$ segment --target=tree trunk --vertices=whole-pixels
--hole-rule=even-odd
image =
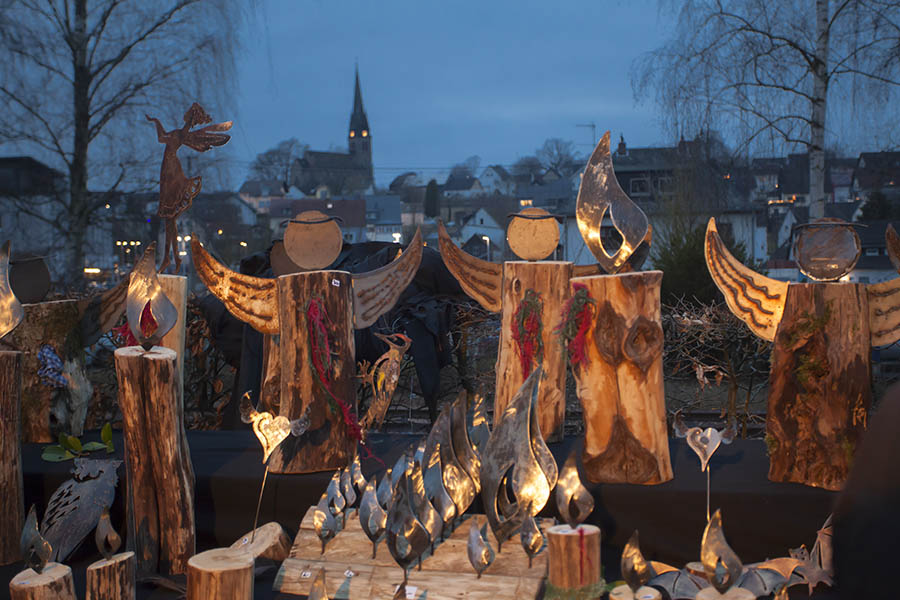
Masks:
[[[821,284],[791,284],[788,288],[783,315],[776,334],[770,371],[766,441],[770,457],[769,480],[800,483],[839,491],[845,480],[857,445],[866,427],[867,414],[871,401],[870,344],[868,296],[864,285],[825,283]]]
[[[355,348],[353,324],[352,276],[343,271],[313,271],[282,276],[277,279],[280,334],[280,414],[291,420],[298,419],[309,405],[310,429],[301,437],[288,436],[272,454],[269,460],[270,471],[274,473],[304,473],[337,469],[347,464],[356,442],[351,438],[336,399],[349,405],[351,412],[356,413]],[[327,343],[331,361],[330,382],[325,385],[313,364],[311,341],[308,325],[315,327],[315,322],[307,323],[307,314],[312,300],[320,301],[325,314],[321,318],[328,338]]]
[[[290,539],[282,526],[276,522],[270,522],[257,528],[255,537],[252,531],[244,535],[231,545],[230,549],[242,549],[250,554],[255,558],[265,558],[280,563],[288,557],[292,544]]]
[[[816,0],[816,51],[812,67],[813,83],[813,92],[811,104],[809,159],[810,179],[810,220],[824,217],[825,187],[825,134],[827,110],[829,37],[829,0]]]
[[[600,529],[593,525],[579,525],[575,530],[564,524],[551,527],[546,530],[548,553],[548,589],[552,589],[559,598],[571,593],[573,598],[581,590],[589,590],[600,586],[602,581],[600,556],[601,536]]]
[[[138,572],[185,573],[187,560],[195,551],[194,494],[194,477],[183,422],[183,409],[179,401],[178,389],[181,384],[176,367],[176,355],[173,350],[157,346],[146,352],[139,346],[116,349],[115,360],[119,391],[118,398],[123,417],[128,497],[128,548],[136,551]]]
[[[17,574],[9,583],[10,596],[11,600],[76,600],[71,569],[67,566],[57,563],[48,563],[40,574],[29,568]]]
[[[569,280],[572,276],[573,263],[550,261],[531,262],[523,261],[507,261],[503,268],[501,330],[498,355],[496,365],[496,389],[494,411],[495,422],[509,403],[531,371],[524,371],[519,350],[513,336],[519,324],[516,315],[528,290],[535,291],[542,305],[539,331],[543,352],[543,375],[539,385],[538,419],[544,439],[557,439],[560,435],[565,412],[566,355],[555,328],[558,324],[562,308],[569,296]],[[535,355],[531,369],[535,369],[537,356]]]
[[[280,351],[279,342],[280,336],[263,334],[263,353],[262,378],[260,387],[259,406],[259,411],[270,411],[278,415],[280,408],[280,383],[281,377],[280,366]]]
[[[253,600],[254,560],[252,555],[244,551],[225,548],[217,548],[192,556],[188,562],[187,583],[187,600]]]
[[[174,350],[177,354],[177,368],[182,385],[179,389],[183,402],[184,360],[186,332],[187,277],[183,276],[160,274],[158,278],[164,293],[176,308],[178,316],[175,326],[161,339],[160,345]]]
[[[91,564],[87,569],[86,600],[135,600],[135,556],[133,552],[124,552]]]
[[[583,408],[585,427],[583,462],[587,479],[593,482],[656,484],[670,480],[672,476],[666,420],[662,359],[663,335],[661,326],[660,297],[661,271],[572,278],[572,284],[584,284],[594,302],[593,319],[585,340],[585,362],[573,368],[578,396]]]
[[[90,142],[90,95],[91,71],[88,62],[88,46],[89,40],[87,28],[88,13],[87,0],[74,0],[74,28],[69,40],[72,48],[73,68],[73,126],[74,130],[71,160],[69,164],[70,193],[67,230],[69,237],[67,244],[71,252],[68,272],[72,283],[77,286],[83,279],[85,234],[90,216],[88,212],[88,150]]]
[[[23,523],[25,519],[22,464],[21,459],[21,394],[22,352],[0,351],[0,488],[3,492],[0,504],[0,565],[7,565],[21,560],[21,553],[19,545]]]

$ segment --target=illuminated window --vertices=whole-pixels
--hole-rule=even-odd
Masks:
[[[355,131],[351,130],[349,136],[350,138],[354,138],[355,136]]]
[[[650,191],[650,184],[649,179],[645,178],[635,178],[630,180],[630,193],[633,195],[648,195]]]
[[[520,200],[520,206],[523,207],[528,207],[533,205],[533,200],[529,199],[522,199],[524,200]]]
[[[362,138],[363,137],[367,137],[368,136],[368,132],[367,130],[363,130],[361,133]]]

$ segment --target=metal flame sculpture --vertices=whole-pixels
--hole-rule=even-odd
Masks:
[[[358,514],[363,531],[372,543],[372,558],[376,559],[377,544],[384,536],[387,524],[387,513],[378,501],[374,477],[366,484],[365,490],[362,495]],[[388,474],[386,478],[390,478]]]
[[[644,557],[640,550],[639,541],[639,532],[635,530],[625,546],[621,557],[620,568],[622,576],[629,588],[634,592],[636,592],[649,581],[652,575],[652,571],[650,566]]]
[[[27,516],[22,532],[20,540],[20,546],[22,557],[26,567],[31,569],[40,574],[46,566],[53,552],[51,545],[39,532],[35,506],[32,505]]]
[[[555,491],[555,496],[557,508],[561,517],[573,530],[591,514],[594,508],[594,501],[593,497],[583,484],[578,471],[576,453],[573,449],[560,472]]]
[[[393,558],[404,571],[403,585],[408,581],[408,569],[415,561],[419,560],[430,544],[429,533],[417,516],[412,504],[414,494],[413,489],[423,485],[421,479],[421,471],[414,468],[412,456],[405,454],[405,468],[400,476],[388,511],[387,526],[387,546]]]
[[[732,586],[736,584],[743,571],[743,566],[739,558],[727,543],[722,526],[721,510],[717,510],[706,526],[701,543],[701,559],[708,581],[721,594],[725,594]]]
[[[10,242],[6,241],[0,249],[0,339],[12,331],[24,318],[24,309],[12,290],[9,280]]]
[[[147,248],[133,270],[128,288],[126,303],[126,312],[128,324],[133,336],[145,350],[150,350],[154,345],[158,345],[162,339],[176,324],[178,317],[177,309],[163,291],[158,279],[155,262],[156,243],[152,242]]]
[[[121,537],[115,530],[111,522],[109,512],[109,507],[104,507],[102,514],[95,530],[95,542],[103,557],[108,561],[117,552],[121,545],[122,541]]]

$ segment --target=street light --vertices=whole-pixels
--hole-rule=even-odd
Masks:
[[[491,243],[490,245],[491,240],[489,236],[485,235],[482,235],[482,240],[486,242],[487,260],[491,262]]]

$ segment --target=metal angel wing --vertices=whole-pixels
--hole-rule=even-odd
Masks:
[[[870,340],[871,346],[883,346],[892,344],[900,339],[900,278],[894,278],[887,281],[866,286],[868,299]]]
[[[354,300],[354,328],[363,329],[370,326],[382,315],[393,307],[402,293],[413,280],[420,264],[423,252],[422,233],[417,229],[415,236],[402,254],[389,264],[369,272],[352,275]]]
[[[41,533],[51,545],[53,550],[50,560],[57,562],[63,562],[96,526],[100,520],[104,509],[112,505],[115,495],[115,488],[118,480],[116,472],[122,460],[95,460],[76,458],[72,477],[59,486],[50,499],[41,528]]]
[[[156,243],[154,242],[149,245],[131,273],[126,302],[126,313],[129,327],[132,334],[145,350],[149,350],[160,342],[165,335],[176,324],[178,317],[177,309],[163,291],[157,276],[155,260]],[[151,329],[145,329],[145,310],[149,304],[149,314],[152,318]]]
[[[895,269],[900,273],[900,237],[897,233],[892,224],[888,224],[885,233],[887,253],[892,264]]]
[[[785,307],[788,283],[769,278],[753,271],[742,264],[726,249],[718,233],[714,217],[709,219],[705,242],[706,263],[711,276],[716,285],[723,294],[731,312],[744,321],[757,336],[768,341],[773,341]]]
[[[0,249],[0,338],[2,338],[16,327],[24,318],[24,309],[12,290],[9,281],[10,242],[6,241]]]
[[[474,299],[485,309],[492,312],[501,312],[502,264],[485,261],[470,255],[454,244],[442,222],[439,221],[439,241],[440,253],[446,266],[458,281],[467,295]]]
[[[617,273],[625,269],[630,270],[638,268],[646,257],[652,236],[652,232],[645,214],[625,193],[618,184],[613,167],[610,149],[610,132],[606,131],[589,160],[581,181],[576,207],[576,218],[582,238],[603,269],[608,273]],[[611,255],[603,245],[601,234],[602,223],[607,210],[614,227],[622,237],[621,246]]]
[[[194,266],[200,279],[215,296],[224,303],[229,312],[261,333],[272,334],[280,333],[277,303],[277,283],[275,279],[258,278],[238,273],[218,262],[203,248],[195,234],[192,234],[191,249]]]
[[[229,131],[234,123],[231,121],[209,125],[189,132],[185,135],[182,141],[183,145],[187,146],[196,151],[201,152],[209,151],[212,147],[221,146],[230,141],[230,135],[215,132]]]

